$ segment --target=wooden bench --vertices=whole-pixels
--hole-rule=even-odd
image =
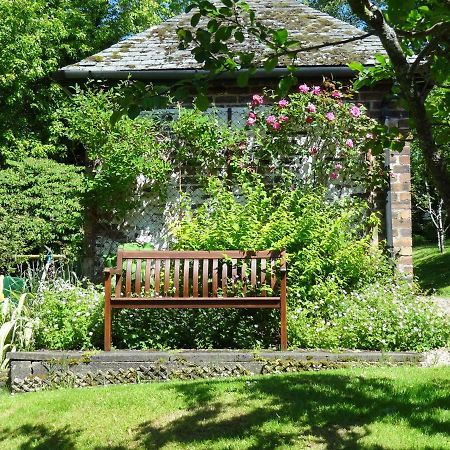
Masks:
[[[287,349],[286,298],[287,277],[285,251],[259,251],[253,252],[231,251],[164,251],[142,250],[127,251],[119,249],[117,255],[117,268],[105,268],[105,309],[104,350],[109,351],[111,347],[112,309],[129,308],[269,308],[280,309],[281,335],[281,349]]]

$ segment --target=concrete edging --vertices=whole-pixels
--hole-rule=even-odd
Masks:
[[[263,374],[328,369],[351,365],[366,364],[372,365],[382,363],[419,365],[423,360],[423,354],[414,352],[345,351],[335,352],[321,350],[261,351],[231,350],[193,350],[159,351],[118,350],[110,352],[54,351],[19,352],[7,353],[10,363],[9,384],[13,392],[26,392],[63,387],[81,387],[116,384],[161,381]]]

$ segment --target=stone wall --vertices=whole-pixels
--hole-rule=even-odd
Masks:
[[[10,363],[10,371],[9,384],[12,392],[17,393],[53,389],[63,387],[85,387],[160,381],[217,378],[269,374],[310,370],[322,370],[351,365],[378,364],[418,364],[423,358],[423,354],[412,352],[396,352],[357,351],[335,352],[299,350],[295,351],[242,351],[224,350],[192,351],[143,351],[77,352],[73,351],[63,352],[53,351],[21,352],[9,353]]]

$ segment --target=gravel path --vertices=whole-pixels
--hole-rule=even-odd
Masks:
[[[439,307],[440,308],[449,315],[450,315],[450,298],[446,297],[440,297],[434,296],[433,299]]]

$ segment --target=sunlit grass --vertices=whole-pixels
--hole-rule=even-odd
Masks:
[[[450,240],[447,240],[444,253],[440,253],[436,244],[431,244],[415,246],[413,251],[414,273],[422,289],[427,290],[432,294],[450,297]]]
[[[162,449],[200,449],[375,448],[395,449],[422,448],[450,449],[450,368],[432,368],[399,367],[395,368],[364,368],[302,373],[241,379],[133,385],[86,389],[71,389],[11,396],[4,391],[0,396],[0,449],[30,448],[49,449],[130,449],[139,448]]]

